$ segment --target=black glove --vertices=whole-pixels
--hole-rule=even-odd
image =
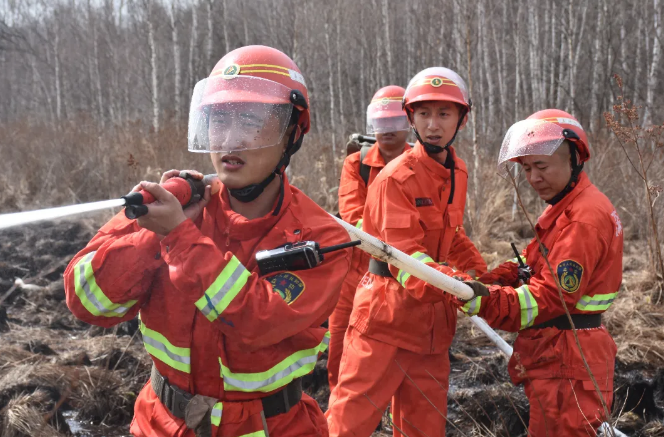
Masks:
[[[480,296],[489,296],[490,294],[488,288],[482,283],[478,281],[464,281],[465,284],[472,288],[472,289],[474,293],[474,297],[473,298]]]

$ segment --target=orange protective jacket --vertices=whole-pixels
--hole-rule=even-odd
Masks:
[[[468,276],[453,269],[465,272],[474,270],[480,274],[486,272],[486,264],[464,231],[463,222],[468,177],[465,164],[456,154],[454,148],[450,148],[455,164],[455,189],[452,203],[448,204],[451,191],[450,171],[427,155],[422,145],[418,143],[411,151],[403,154],[388,164],[370,186],[364,213],[363,229],[387,243],[448,275]],[[451,303],[451,296],[419,279],[390,266],[393,277],[384,277],[367,273],[358,287],[350,324],[366,336],[418,353],[441,353],[450,346],[456,327],[456,308]],[[443,261],[449,265],[440,265]]]
[[[313,269],[260,275],[255,259],[256,252],[294,242],[312,240],[326,246],[349,241],[347,233],[323,210],[299,190],[289,185],[284,176],[284,198],[280,214],[249,220],[231,210],[226,189],[211,199],[196,224],[187,219],[163,239],[120,214],[110,221],[70,263],[64,275],[68,307],[80,320],[107,328],[140,315],[143,342],[157,369],[171,383],[188,392],[218,399],[220,420],[213,415],[213,435],[233,436],[225,424],[252,416],[260,424],[261,405],[259,400],[312,371],[318,355],[327,348],[329,334],[321,325],[331,313],[338,299],[340,286],[349,268],[350,249],[326,254],[324,262]],[[175,430],[182,428],[182,421],[172,417],[155,398],[148,383],[138,398],[132,432],[136,435],[176,435]]]
[[[533,239],[525,251],[526,262],[535,272],[528,283],[517,288],[492,286],[488,297],[480,297],[465,304],[462,309],[470,314],[478,314],[493,327],[513,332],[519,332],[509,366],[513,381],[517,384],[527,378],[557,378],[589,380],[571,331],[549,328],[523,330],[565,314],[559,295],[556,280],[560,283],[567,308],[571,314],[592,314],[605,312],[617,296],[622,277],[623,235],[621,222],[613,205],[589,180],[586,173],[582,172],[574,189],[557,204],[546,209],[537,222],[536,231],[548,254],[548,258],[555,277],[551,273],[539,249],[537,239]],[[603,327],[578,331],[587,360],[598,382],[612,381],[616,346]],[[499,275],[490,273],[478,279],[486,283],[496,280],[508,283],[514,280],[515,262],[510,262],[493,270],[503,272]]]

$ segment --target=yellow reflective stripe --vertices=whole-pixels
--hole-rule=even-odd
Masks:
[[[246,434],[238,437],[266,437],[266,435],[264,431],[262,430],[260,431],[255,432],[248,434]]]
[[[362,227],[363,219],[359,219],[355,226],[358,229],[362,229]]]
[[[613,293],[605,294],[598,294],[591,296],[586,295],[582,297],[576,304],[575,308],[582,311],[606,311],[611,305],[619,293],[617,292]]]
[[[213,407],[212,411],[211,412],[211,421],[212,425],[219,427],[220,425],[222,415],[223,407],[223,403],[221,402],[217,402]]]
[[[327,332],[319,345],[313,348],[296,352],[280,362],[267,371],[255,373],[234,373],[219,360],[221,369],[221,376],[224,381],[224,389],[230,391],[253,392],[269,392],[280,388],[286,385],[295,379],[306,375],[313,371],[318,358],[318,354],[323,352],[327,349],[331,333]]]
[[[535,320],[538,314],[538,307],[537,303],[529,289],[529,285],[524,285],[516,289],[519,300],[521,316],[521,329],[524,329],[533,326]]]
[[[84,307],[92,314],[96,316],[113,317],[123,317],[138,300],[130,300],[124,303],[113,303],[103,292],[96,283],[92,266],[92,259],[97,251],[89,253],[80,260],[74,268],[75,284],[75,292]]]
[[[462,311],[470,316],[473,316],[478,314],[480,310],[482,296],[478,296],[465,303],[461,308]]]
[[[215,321],[228,306],[244,286],[249,278],[250,274],[234,255],[216,279],[205,292],[203,296],[194,304],[206,317],[211,322]]]
[[[411,257],[421,262],[426,263],[431,263],[435,262],[427,253],[417,252],[413,254],[412,253]],[[405,288],[405,284],[411,275],[407,272],[403,270],[399,270],[397,277],[397,281]]]
[[[140,325],[140,330],[142,334],[144,346],[149,354],[163,362],[165,364],[175,369],[186,373],[190,373],[190,349],[172,345],[165,336],[158,332],[150,329],[149,330],[141,320]]]

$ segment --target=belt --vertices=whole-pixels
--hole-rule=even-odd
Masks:
[[[389,269],[389,265],[388,263],[371,258],[370,261],[368,271],[376,275],[384,277],[393,277]]]
[[[572,314],[571,317],[576,329],[588,329],[601,327],[602,323],[601,317],[601,313],[595,314]],[[563,315],[526,329],[540,329],[552,327],[562,330],[571,330],[572,328],[566,315]]]
[[[168,382],[168,379],[159,373],[155,366],[153,366],[151,376],[151,384],[155,393],[164,406],[170,411],[172,415],[180,419],[185,419],[185,411],[187,406],[194,396],[191,394]],[[261,399],[263,409],[264,417],[269,418],[286,413],[301,400],[303,391],[302,388],[302,382],[299,378],[294,380],[282,389],[268,396]]]

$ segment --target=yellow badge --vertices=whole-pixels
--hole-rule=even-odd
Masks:
[[[572,260],[566,260],[559,263],[557,267],[557,275],[562,289],[569,293],[573,293],[579,290],[584,269],[582,265]]]
[[[390,103],[390,99],[386,97],[385,97],[379,102],[384,106],[386,106]]]
[[[230,64],[224,68],[222,77],[225,79],[231,79],[239,75],[241,69],[239,65],[235,64]]]
[[[438,77],[436,77],[431,79],[431,86],[436,87],[440,87],[443,83],[443,82],[442,78]]]

